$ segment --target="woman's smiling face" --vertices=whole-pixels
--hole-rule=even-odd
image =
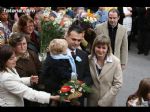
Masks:
[[[107,56],[108,46],[105,44],[99,44],[95,46],[95,53],[98,58],[105,58],[106,54]]]

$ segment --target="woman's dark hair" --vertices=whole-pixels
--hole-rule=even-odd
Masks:
[[[12,47],[8,45],[4,45],[0,47],[0,71],[6,71],[6,63],[11,56],[13,55],[14,51]]]
[[[28,36],[20,32],[21,33],[16,32],[12,34],[9,39],[9,43],[12,47],[16,47],[17,43],[20,42],[25,38],[28,39],[26,38],[30,38]]]

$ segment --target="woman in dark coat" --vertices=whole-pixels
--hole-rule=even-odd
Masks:
[[[26,35],[22,33],[13,33],[10,38],[9,43],[14,49],[16,54],[17,60],[16,65],[16,69],[18,73],[20,76],[21,77],[29,77],[33,75],[38,75],[39,77],[39,84],[38,85],[33,84],[31,87],[35,89],[40,90],[41,83],[40,79],[41,80],[40,76],[39,76],[40,72],[41,63],[38,58],[37,54],[33,51],[27,49],[27,40],[26,42],[27,35]],[[25,106],[40,106],[35,103],[30,102],[25,100]]]

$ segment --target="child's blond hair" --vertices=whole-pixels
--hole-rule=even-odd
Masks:
[[[66,40],[64,39],[54,39],[50,42],[49,47],[50,54],[54,55],[61,54],[65,54],[68,47],[68,44]]]

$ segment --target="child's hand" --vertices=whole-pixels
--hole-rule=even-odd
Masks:
[[[35,76],[32,75],[30,79],[31,83],[31,84],[35,84],[33,83],[38,84],[38,80],[39,80],[38,76],[33,75]]]

